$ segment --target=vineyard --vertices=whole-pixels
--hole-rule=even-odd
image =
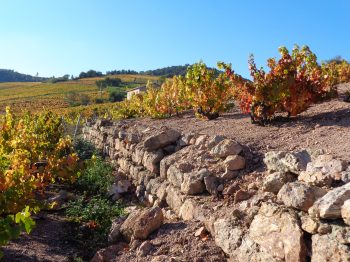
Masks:
[[[155,118],[169,117],[190,109],[200,118],[213,119],[218,118],[220,114],[229,110],[235,102],[239,105],[242,111],[250,115],[253,123],[263,124],[273,120],[277,116],[284,113],[287,118],[296,116],[307,109],[312,104],[322,102],[337,95],[336,84],[348,82],[350,64],[345,61],[318,65],[316,56],[307,46],[301,47],[295,46],[291,53],[284,47],[278,48],[281,56],[278,60],[271,58],[267,60],[269,72],[265,72],[263,68],[257,68],[252,55],[248,62],[252,81],[244,78],[234,72],[231,65],[219,62],[218,68],[225,70],[218,74],[212,69],[208,69],[206,65],[202,62],[190,66],[185,77],[176,76],[164,83],[160,89],[156,89],[150,84],[146,93],[136,95],[129,101],[123,102],[115,115],[121,118],[126,118],[148,116]]]
[[[302,47],[296,46],[290,51],[284,47],[279,48],[280,57],[267,59],[267,68],[259,67],[252,56],[248,60],[251,79],[246,79],[234,71],[234,65],[222,62],[217,63],[217,70],[207,67],[205,63],[199,62],[189,66],[185,76],[176,76],[165,79],[159,87],[153,83],[161,78],[153,76],[131,75],[116,75],[125,85],[119,90],[126,92],[130,89],[147,83],[147,90],[120,102],[109,102],[106,91],[99,90],[95,82],[104,79],[100,77],[53,83],[0,83],[0,106],[1,110],[0,123],[0,246],[4,246],[24,233],[30,234],[35,226],[35,216],[44,210],[55,210],[57,202],[48,203],[45,193],[48,188],[59,184],[72,189],[77,196],[67,207],[66,217],[94,232],[91,241],[86,240],[89,249],[95,241],[100,243],[106,240],[112,219],[123,215],[123,209],[119,202],[111,201],[109,194],[110,188],[114,182],[113,167],[103,161],[99,153],[92,145],[78,139],[70,129],[78,129],[78,125],[88,123],[97,118],[111,120],[130,119],[130,126],[139,124],[150,128],[154,125],[169,126],[175,129],[185,129],[205,132],[214,126],[215,134],[219,130],[225,135],[235,138],[239,133],[246,144],[254,146],[261,150],[268,139],[272,146],[277,139],[272,133],[281,132],[283,146],[301,146],[291,140],[298,136],[302,143],[312,147],[318,143],[304,134],[317,128],[309,126],[308,117],[293,123],[300,124],[296,132],[292,121],[307,111],[312,106],[335,99],[339,99],[339,85],[350,82],[350,65],[346,60],[318,63],[316,55],[306,46]],[[349,85],[344,84],[341,91],[341,105],[337,104],[328,107],[329,112],[317,118],[319,107],[311,111],[311,119],[323,120],[329,118],[335,121],[324,125],[330,127],[339,124],[337,131],[345,133],[348,123],[342,123],[340,118],[349,113],[343,103],[350,101]],[[89,103],[72,106],[66,98],[69,92],[88,97]],[[327,130],[323,129],[320,140],[324,146],[331,146],[326,136]],[[245,126],[240,113],[250,117],[250,122],[257,125]],[[220,121],[201,121],[214,120],[231,112],[231,119],[227,118]],[[348,148],[341,148],[340,157],[349,155]],[[193,115],[197,118],[186,119],[180,117],[187,114]],[[330,111],[338,110],[340,117]],[[287,123],[287,127],[280,123]],[[299,131],[305,128],[306,132]]]
[[[42,194],[48,185],[57,182],[74,182],[76,178],[76,173],[78,166],[78,156],[72,152],[72,145],[70,139],[63,136],[63,131],[61,118],[50,113],[35,115],[27,114],[22,117],[16,117],[11,113],[8,107],[5,114],[1,117],[0,151],[1,149],[0,199],[0,245],[7,244],[9,240],[18,237],[23,230],[30,234],[35,222],[29,217],[33,213],[37,213],[44,204],[38,201],[38,195]]]

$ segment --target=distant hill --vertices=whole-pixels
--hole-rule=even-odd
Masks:
[[[187,64],[185,65],[175,66],[171,66],[153,70],[142,71],[138,73],[140,74],[147,75],[160,76],[171,77],[175,75],[183,75],[183,77],[186,73],[187,67],[191,65]]]
[[[13,70],[4,69],[0,69],[0,82],[40,82],[46,80],[46,78],[39,77],[35,77],[30,75],[23,74],[16,72]]]
[[[138,72],[133,70],[121,70],[107,71],[106,74],[109,75],[128,74],[135,74],[146,75],[155,76],[172,77],[176,75],[180,75],[185,76],[187,69],[190,65],[191,64],[184,64],[186,65],[171,66],[152,70],[142,71]],[[219,70],[215,69],[214,70],[218,71],[215,73],[219,73]]]

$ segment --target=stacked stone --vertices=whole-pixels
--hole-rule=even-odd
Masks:
[[[195,134],[182,134],[175,130],[164,127],[158,129],[135,126],[131,127],[121,122],[115,123],[104,120],[99,120],[93,125],[86,126],[83,130],[84,138],[95,144],[117,167],[119,172],[126,175],[136,187],[136,195],[150,205],[163,207],[168,205],[181,217],[180,210],[185,201],[195,195],[218,195],[223,191],[224,183],[236,177],[239,171],[245,168],[245,159],[242,155],[242,146],[235,141],[221,136],[210,136]]]
[[[182,134],[169,128],[160,128],[130,127],[122,123],[99,122],[84,129],[84,136],[104,151],[107,156],[116,163],[119,172],[125,174],[137,188],[137,195],[155,208],[161,207],[165,218],[169,217],[169,207],[179,217],[185,220],[194,219],[203,222],[218,246],[234,261],[350,261],[350,169],[346,162],[336,159],[320,150],[312,152],[305,150],[294,152],[269,152],[265,154],[266,174],[257,173],[256,180],[243,189],[236,183],[244,173],[246,159],[243,157],[242,146],[235,141],[221,136],[210,136],[190,133]],[[226,206],[222,201],[216,202],[211,200],[220,195],[226,195],[227,191],[234,196],[234,203]]]

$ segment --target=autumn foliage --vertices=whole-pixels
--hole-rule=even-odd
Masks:
[[[302,48],[295,46],[291,54],[285,47],[279,48],[281,58],[277,60],[273,58],[268,59],[267,63],[269,68],[268,73],[262,68],[257,68],[253,55],[249,60],[249,68],[253,81],[244,81],[231,70],[230,65],[220,64],[225,68],[233,86],[235,99],[239,102],[241,107],[244,112],[249,112],[254,122],[263,123],[275,117],[277,113],[286,113],[288,117],[297,115],[304,111],[311,105],[327,98],[331,95],[335,93],[334,85],[330,81],[330,75],[325,74],[321,67],[317,62],[315,54],[306,46]]]

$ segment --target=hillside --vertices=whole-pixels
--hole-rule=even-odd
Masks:
[[[35,77],[30,75],[18,73],[13,70],[4,69],[0,69],[0,82],[40,82],[46,80],[46,78],[40,77]]]
[[[46,83],[36,82],[8,82],[0,83],[0,110],[3,112],[6,106],[10,106],[15,112],[21,112],[28,110],[35,112],[45,109],[53,110],[57,112],[71,108],[67,102],[67,94],[74,92],[79,95],[85,94],[90,100],[90,104],[94,104],[94,99],[99,98],[100,94],[95,83],[96,81],[105,78],[103,77],[96,77],[94,78],[87,78],[76,80],[53,83],[45,82]],[[138,75],[125,75],[111,76],[120,78],[124,85],[119,89],[123,90],[147,83],[148,80],[157,81],[158,77],[154,76],[146,76],[136,74]],[[104,90],[102,98],[106,100],[108,99],[108,90]]]

